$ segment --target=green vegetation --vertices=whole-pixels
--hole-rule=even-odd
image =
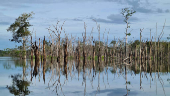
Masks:
[[[31,25],[32,26],[29,22],[30,18],[32,18],[33,12],[30,13],[24,13],[16,19],[14,23],[10,25],[10,26],[7,30],[8,32],[12,32],[12,37],[11,41],[18,42],[18,43],[22,42],[23,46],[22,45],[23,49],[23,54],[25,59],[26,57],[25,45],[28,38],[29,35],[30,37],[31,33],[28,29]]]
[[[0,56],[9,56],[8,53],[9,55],[9,51],[0,50]]]

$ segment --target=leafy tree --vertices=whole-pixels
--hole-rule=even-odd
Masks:
[[[96,46],[99,46],[99,42],[100,42],[100,46],[104,46],[104,42],[100,41],[95,41]]]
[[[8,32],[12,32],[12,35],[13,39],[12,37],[11,41],[18,42],[18,43],[22,42],[23,46],[24,56],[25,54],[24,58],[26,58],[25,48],[26,38],[31,35],[31,33],[28,28],[31,26],[32,26],[29,22],[29,20],[33,17],[31,16],[35,13],[32,12],[30,13],[24,13],[16,19],[14,23],[10,25],[10,26],[7,30]]]
[[[131,45],[134,50],[136,47],[136,46],[140,45],[140,41],[139,40],[135,40]]]
[[[132,33],[128,33],[128,28],[130,28],[128,20],[129,20],[129,19],[136,11],[133,10],[128,8],[124,8],[124,10],[123,8],[121,13],[125,19],[124,20],[124,21],[127,25],[126,30],[126,34],[125,32],[126,36],[126,40],[125,49],[126,51],[127,49],[127,36],[130,36],[131,34]],[[124,52],[126,53],[128,51]],[[128,54],[126,54],[126,55],[127,55]]]

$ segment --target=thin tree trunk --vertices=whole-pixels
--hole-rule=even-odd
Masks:
[[[67,79],[67,59],[68,61],[67,56],[68,54],[67,49],[67,41],[66,39],[66,44],[63,44],[64,50],[64,72],[66,76]]]

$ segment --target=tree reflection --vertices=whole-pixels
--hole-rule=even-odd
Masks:
[[[12,85],[8,86],[7,84],[7,87],[10,93],[16,95],[14,96],[19,95],[20,96],[21,95],[26,96],[24,95],[29,95],[30,93],[29,88],[28,90],[28,86],[30,86],[30,82],[22,79],[22,75],[20,74],[15,74],[17,75],[13,75],[9,76],[12,78]]]
[[[153,62],[149,62],[149,64],[144,64],[147,62],[139,63],[135,64],[137,61],[132,61],[132,64],[130,65],[125,66],[124,64],[114,63],[113,62],[107,63],[103,61],[99,62],[101,63],[92,64],[96,62],[94,61],[87,60],[86,67],[84,63],[83,65],[83,60],[80,60],[80,62],[72,60],[69,60],[68,63],[63,60],[61,62],[57,62],[57,60],[53,60],[52,64],[48,59],[47,62],[43,62],[43,70],[39,70],[39,72],[44,74],[39,76],[43,76],[44,83],[45,85],[45,76],[49,75],[45,73],[47,72],[51,74],[49,79],[46,80],[48,85],[47,89],[51,89],[56,92],[57,95],[66,94],[71,93],[72,90],[74,90],[74,85],[71,91],[67,92],[66,91],[65,89],[72,80],[74,83],[77,78],[77,83],[78,85],[78,81],[82,80],[82,85],[84,88],[84,95],[88,95],[89,87],[89,79],[91,84],[92,89],[96,89],[93,94],[97,95],[103,92],[103,85],[105,86],[105,90],[107,89],[106,87],[108,86],[110,87],[112,83],[110,80],[114,80],[118,79],[122,77],[125,79],[125,84],[123,81],[121,85],[125,85],[125,87],[126,91],[122,92],[122,95],[127,96],[133,94],[133,88],[130,87],[137,82],[139,82],[139,89],[144,91],[145,87],[141,86],[143,85],[145,86],[143,82],[142,84],[143,79],[145,82],[145,77],[148,80],[150,76],[150,89],[153,81],[153,73],[156,73],[155,74],[155,79],[156,83],[159,80],[163,90],[165,96],[166,91],[164,88],[164,80],[158,75],[160,74],[154,72],[157,72],[153,70],[157,70],[157,69],[162,66],[156,67],[151,63]],[[31,74],[33,70],[35,66],[33,63],[33,59],[31,65]],[[130,76],[134,77],[136,76],[138,81],[134,82],[133,81]],[[164,71],[166,67],[162,67],[162,69],[160,73],[167,73]],[[13,95],[15,90],[19,94],[21,93],[15,89],[17,88],[13,88],[14,92],[13,90]],[[107,81],[104,80],[107,75]],[[23,77],[25,72],[26,71],[23,71]],[[114,93],[115,95],[120,94],[118,93]],[[156,86],[156,93],[157,91],[157,85]],[[38,65],[36,69],[39,69]],[[170,79],[167,79],[167,81],[170,81]],[[101,78],[103,77],[103,81]],[[103,82],[102,84],[101,79]],[[29,82],[28,85],[29,87]]]

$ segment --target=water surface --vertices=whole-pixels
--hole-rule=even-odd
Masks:
[[[170,96],[170,77],[168,72],[162,72],[167,67],[162,67],[162,71],[156,72],[153,68],[150,72],[148,67],[147,72],[143,70],[136,72],[133,70],[133,66],[127,66],[127,77],[125,71],[125,66],[109,63],[105,64],[103,60],[100,64],[96,64],[95,68],[93,70],[93,66],[92,62],[88,61],[86,68],[83,69],[82,62],[78,66],[77,62],[73,60],[69,60],[67,65],[67,69],[65,72],[64,68],[63,63],[59,64],[56,62],[51,63],[47,60],[45,65],[40,63],[37,67],[37,74],[35,71],[35,61],[30,61],[29,59],[25,61],[16,58],[6,57],[0,57],[0,90],[1,96],[13,96],[17,94],[24,94],[32,96],[57,96],[55,95],[64,96],[83,96],[81,95],[90,96],[126,96],[124,95],[133,96]],[[127,79],[127,84],[126,82]]]

